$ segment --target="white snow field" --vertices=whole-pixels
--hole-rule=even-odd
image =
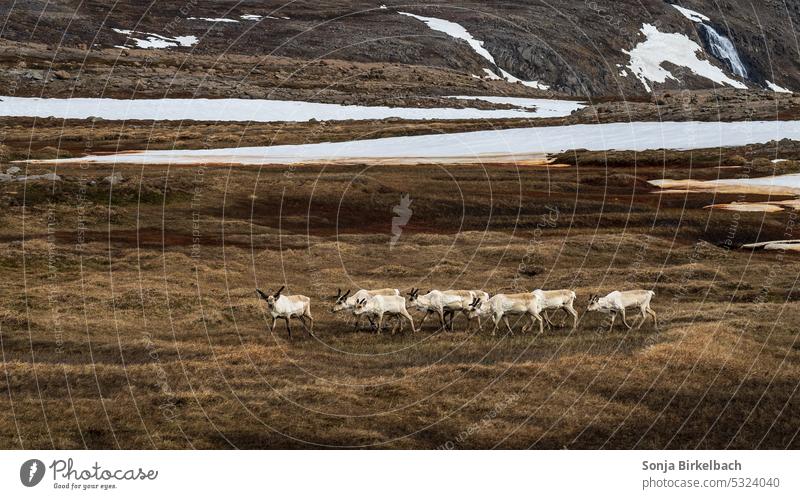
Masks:
[[[177,120],[274,122],[283,121],[302,122],[314,119],[321,121],[383,119],[393,117],[412,120],[424,120],[532,118],[565,116],[584,105],[575,101],[548,99],[526,99],[503,97],[465,97],[493,102],[511,104],[519,107],[515,109],[486,110],[471,108],[407,108],[379,106],[366,106],[260,99],[134,99],[86,98],[37,98],[0,96],[0,116],[15,117],[49,117],[65,119],[83,119],[94,117],[110,120]]]
[[[568,116],[573,112],[586,107],[585,103],[579,101],[535,98],[525,98],[498,96],[448,96],[448,98],[459,99],[475,99],[497,104],[507,104],[515,106],[522,109],[536,110],[536,117],[543,118]]]
[[[498,66],[494,58],[483,46],[483,41],[475,39],[464,27],[457,23],[438,18],[426,17],[404,12],[398,11],[398,14],[416,19],[425,23],[430,29],[444,33],[451,37],[467,42],[473,51],[496,67],[501,73],[504,79],[512,83],[519,83],[529,87],[546,90],[550,87],[537,81],[524,81],[512,75]],[[491,79],[501,79],[494,72],[486,68],[484,70]]]
[[[800,121],[754,121],[750,122],[646,122],[594,124],[527,128],[388,138],[329,143],[194,150],[164,150],[90,156],[63,160],[46,160],[41,162],[72,162],[151,164],[279,164],[340,162],[409,163],[522,161],[544,158],[546,154],[572,149],[604,150],[689,149],[739,146],[786,138],[800,141]]]
[[[640,42],[630,51],[622,50],[631,57],[628,67],[631,71],[642,83],[647,91],[651,91],[650,83],[664,83],[667,79],[678,80],[673,74],[661,65],[667,61],[677,66],[689,68],[696,75],[706,78],[719,84],[726,84],[736,88],[743,89],[748,88],[745,84],[727,76],[722,69],[712,65],[707,59],[699,59],[698,55],[703,53],[703,49],[686,35],[679,33],[665,33],[660,31],[653,25],[645,23],[640,30],[646,37],[645,41]]]

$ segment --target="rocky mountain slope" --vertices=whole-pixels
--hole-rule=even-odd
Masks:
[[[800,50],[794,28],[800,24],[800,5],[795,2],[767,0],[755,4],[744,0],[680,0],[678,8],[664,0],[568,0],[557,2],[510,0],[500,3],[475,0],[445,1],[433,5],[387,0],[329,0],[296,2],[219,0],[213,2],[163,0],[149,3],[66,0],[34,0],[26,2],[7,2],[0,7],[1,38],[17,47],[43,43],[56,61],[62,49],[83,51],[89,59],[101,52],[110,58],[138,48],[150,53],[169,52],[188,62],[198,55],[212,59],[219,70],[231,56],[274,57],[304,60],[326,59],[365,63],[381,63],[440,68],[446,74],[488,83],[503,77],[526,94],[541,90],[579,96],[639,97],[655,90],[691,88],[738,87],[800,90]]]

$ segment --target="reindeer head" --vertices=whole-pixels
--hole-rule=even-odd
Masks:
[[[409,296],[408,303],[412,305],[417,302],[419,295],[419,288],[412,288],[410,292],[406,294]]]
[[[332,312],[336,312],[350,308],[346,301],[350,294],[351,290],[348,289],[344,294],[341,293],[341,289],[339,287],[337,290],[337,294],[335,298],[335,302],[332,308]]]
[[[282,286],[278,291],[273,294],[267,294],[260,290],[261,289],[256,289],[258,295],[267,302],[268,306],[272,308],[277,300],[280,298],[281,293],[286,286]]]
[[[359,314],[364,312],[366,310],[367,306],[367,301],[366,297],[361,299],[357,300],[355,305],[354,307],[354,311]]]
[[[592,294],[589,299],[589,302],[587,307],[587,311],[598,311],[603,307],[600,307],[599,302],[599,296]]]
[[[477,317],[480,313],[482,309],[483,301],[481,298],[477,297],[472,300],[467,309],[467,317],[470,319]]]

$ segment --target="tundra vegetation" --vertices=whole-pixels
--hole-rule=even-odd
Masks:
[[[580,150],[562,156],[574,165],[308,165],[293,167],[158,167],[70,165],[27,167],[27,174],[57,173],[62,180],[0,183],[0,348],[2,354],[0,374],[1,448],[300,448],[335,447],[436,448],[450,443],[460,448],[798,448],[800,417],[797,280],[800,261],[794,252],[741,249],[743,243],[797,238],[794,212],[744,213],[705,209],[709,204],[736,201],[739,195],[692,192],[665,195],[645,181],[663,177],[708,179],[737,174],[735,169],[719,169],[731,159],[794,157],[775,144],[761,148],[703,152],[677,160],[667,153],[610,153],[611,166]],[[495,336],[466,328],[465,313],[455,312],[452,331],[439,331],[438,317],[419,326],[423,314],[408,306],[418,333],[376,335],[365,326],[353,332],[351,313],[332,313],[337,288],[374,290],[388,287],[400,289],[485,290],[509,295],[539,289],[574,289],[581,322],[573,329],[570,311],[546,310],[557,327],[518,333],[525,322],[509,318],[513,336],[501,327]],[[634,289],[654,290],[659,327],[609,328],[607,314],[585,313],[590,295]],[[280,322],[271,333],[272,316],[254,288],[272,297],[283,286],[280,296],[305,295],[312,301],[313,337],[293,318],[291,340]],[[413,197],[413,215],[391,248],[393,208],[403,192]]]

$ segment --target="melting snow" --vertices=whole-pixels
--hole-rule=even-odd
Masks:
[[[448,98],[461,99],[475,99],[497,104],[508,104],[523,109],[536,110],[536,116],[542,118],[568,116],[573,112],[583,108],[587,105],[578,101],[549,99],[525,98],[498,96],[448,96]]]
[[[120,34],[128,35],[128,40],[133,41],[135,45],[139,48],[147,49],[152,48],[166,48],[182,46],[183,47],[190,47],[198,42],[198,38],[192,35],[172,37],[167,37],[153,33],[148,33],[131,30],[112,28],[112,30]],[[135,34],[143,35],[147,38],[138,38],[131,36]],[[124,45],[120,48],[127,48]]]
[[[786,88],[780,86],[768,80],[766,80],[767,87],[771,90],[775,92],[784,93],[793,93],[792,91]]]
[[[529,118],[564,116],[583,105],[573,101],[564,101],[552,99],[521,99],[486,97],[468,97],[482,99],[490,102],[521,103],[516,109],[504,109],[488,110],[469,108],[398,108],[382,106],[365,106],[259,99],[134,99],[82,98],[61,99],[53,98],[0,97],[0,116],[52,117],[66,119],[83,119],[94,117],[111,120],[184,120],[273,122],[280,121],[337,120],[382,119],[394,117],[415,120],[423,120]]]
[[[416,19],[425,23],[430,29],[444,33],[454,38],[467,42],[472,49],[476,53],[496,67],[507,81],[514,83],[518,82],[525,86],[545,90],[549,89],[549,86],[542,84],[537,81],[523,81],[512,75],[498,66],[494,58],[483,46],[484,42],[476,39],[461,25],[453,22],[441,19],[421,16],[405,12],[398,12],[398,14]],[[491,76],[498,76],[488,69],[484,69]]]
[[[196,150],[168,150],[95,156],[68,160],[48,160],[42,161],[148,164],[201,164],[205,163],[238,164],[282,164],[343,161],[389,163],[484,162],[512,162],[543,158],[545,154],[559,152],[570,149],[606,150],[687,149],[729,147],[789,138],[796,140],[800,139],[800,121],[753,122],[641,122],[541,127],[388,138],[331,143]],[[800,187],[800,175],[796,175],[793,181],[795,186]]]
[[[782,240],[761,242],[742,245],[742,248],[751,249],[776,250],[781,250],[800,251],[800,240]]]
[[[720,84],[727,84],[736,88],[747,89],[746,85],[729,77],[719,68],[714,66],[707,60],[699,59],[698,54],[703,52],[700,46],[683,34],[677,33],[662,33],[653,25],[645,23],[640,30],[646,37],[645,41],[639,43],[630,51],[623,50],[630,58],[629,69],[642,83],[647,91],[651,91],[650,82],[663,83],[668,79],[679,81],[673,74],[662,66],[664,62],[669,62],[677,66],[686,67],[696,74]]]
[[[216,18],[196,17],[188,17],[187,20],[197,20],[209,22],[232,23],[238,23],[239,21],[234,19],[224,18]]]
[[[687,18],[695,22],[705,22],[703,21],[709,22],[710,18],[700,13],[687,8],[682,7],[674,4],[671,5]]]

